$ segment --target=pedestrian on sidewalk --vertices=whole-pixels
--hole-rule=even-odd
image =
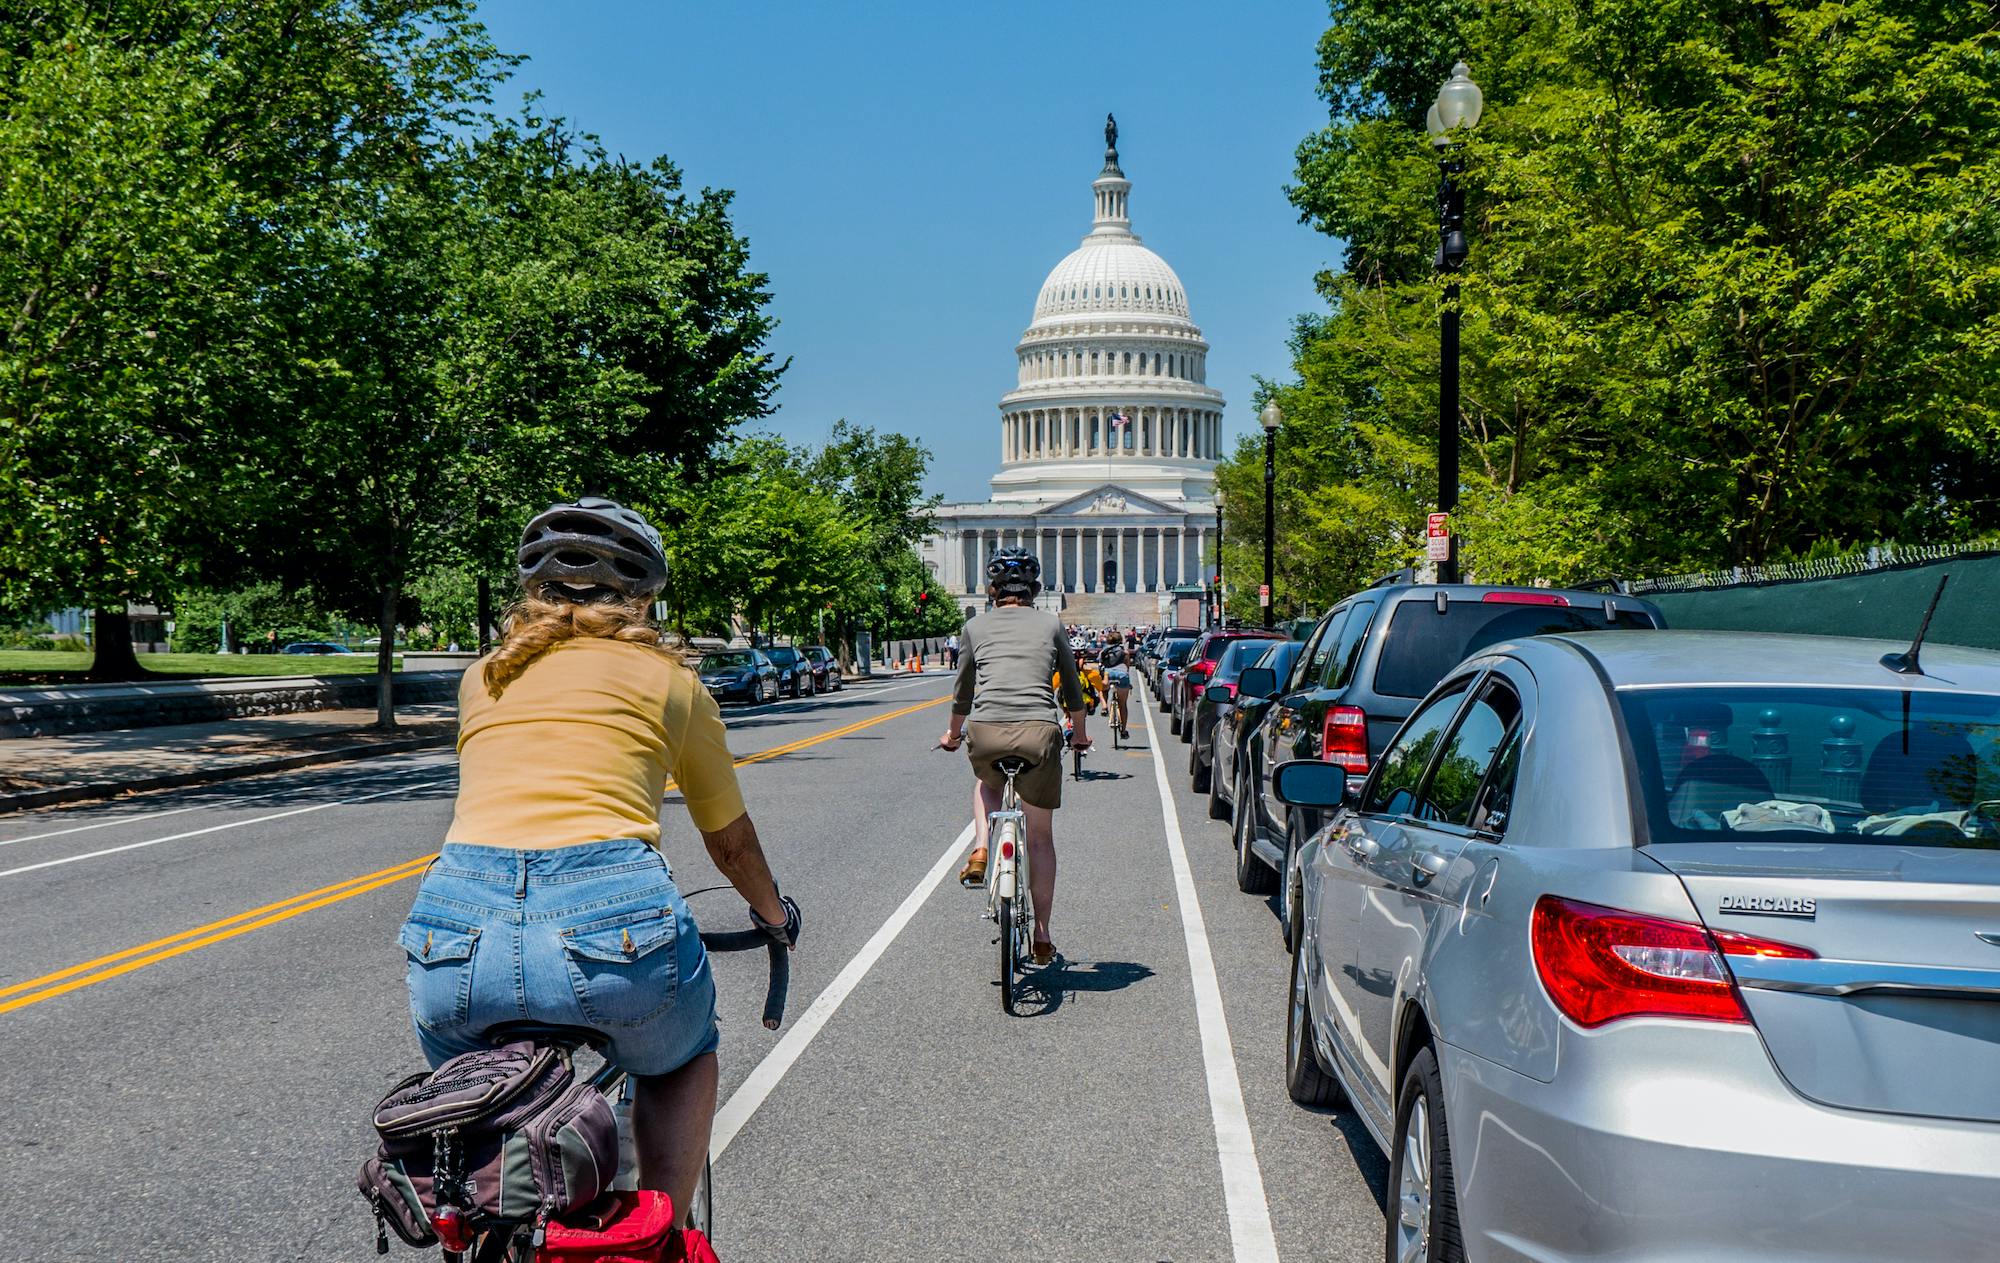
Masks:
[[[945,649],[947,661],[946,665],[951,669],[956,670],[959,664],[959,637],[954,633],[947,636],[945,643]]]

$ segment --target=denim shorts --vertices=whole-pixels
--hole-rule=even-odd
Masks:
[[[411,1016],[426,1059],[435,1067],[452,1056],[487,1045],[482,1032],[500,1022],[524,1020],[590,1027],[608,1036],[607,1058],[635,1075],[657,1075],[675,1070],[718,1046],[713,978],[698,932],[661,852],[637,839],[613,840],[538,850],[447,844],[424,877],[399,939],[406,955]]]
[[[1129,689],[1131,685],[1131,679],[1128,669],[1121,667],[1113,667],[1107,673],[1107,679],[1114,688]]]

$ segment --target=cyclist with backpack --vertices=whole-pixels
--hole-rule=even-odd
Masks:
[[[1041,588],[1039,560],[1023,548],[997,551],[987,566],[988,594],[994,606],[965,625],[961,645],[961,663],[949,726],[938,744],[953,751],[965,740],[976,779],[973,798],[976,842],[959,880],[969,888],[984,884],[988,862],[988,817],[1000,808],[1006,778],[993,764],[1011,754],[1030,764],[1015,782],[1026,819],[1035,924],[1031,951],[1036,965],[1052,963],[1055,949],[1048,930],[1057,874],[1052,815],[1061,803],[1064,727],[1055,719],[1058,699],[1070,722],[1069,746],[1086,751],[1091,743],[1085,731],[1086,708],[1075,655],[1057,618],[1032,606]]]
[[[1110,702],[1109,711],[1111,724],[1121,739],[1128,739],[1130,735],[1127,725],[1129,712],[1128,705],[1131,682],[1129,664],[1131,656],[1125,642],[1118,637],[1115,632],[1099,655],[1098,661],[1109,692]]]
[[[752,924],[790,947],[798,941],[799,911],[778,889],[740,794],[717,705],[648,613],[668,574],[662,540],[641,514],[610,500],[588,497],[551,507],[530,521],[518,550],[519,599],[508,612],[500,645],[469,668],[460,686],[459,789],[445,844],[423,880],[402,933],[413,1022],[430,1065],[485,1046],[488,1028],[523,1021],[589,1028],[606,1036],[605,1057],[634,1077],[633,1128],[640,1186],[670,1195],[677,1228],[684,1227],[708,1150],[718,1082],[715,987],[698,933],[661,851],[659,810],[669,778],[675,783],[715,865],[748,903]]]

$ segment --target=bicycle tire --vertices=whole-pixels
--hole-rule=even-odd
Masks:
[[[713,1222],[713,1182],[712,1161],[705,1160],[704,1169],[692,1197],[689,1209],[690,1226],[697,1229],[712,1242],[715,1236]]]
[[[1015,932],[1015,900],[1011,897],[1002,897],[998,904],[999,977],[1003,1011],[1010,1015],[1015,1014],[1016,990],[1015,986],[1018,944]]]

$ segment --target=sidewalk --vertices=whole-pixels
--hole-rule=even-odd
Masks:
[[[373,709],[339,709],[240,718],[213,722],[98,731],[51,737],[0,739],[0,813],[127,792],[193,785],[324,763],[332,763],[448,744],[455,733],[455,703],[428,703],[398,707],[395,732],[375,731]]]

